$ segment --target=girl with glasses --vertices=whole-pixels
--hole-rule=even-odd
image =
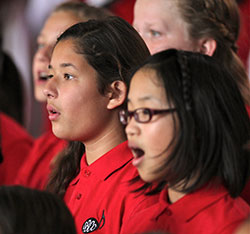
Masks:
[[[120,111],[120,121],[125,124],[129,145],[134,155],[133,164],[137,169],[141,178],[150,185],[157,186],[153,192],[161,191],[158,203],[136,215],[126,225],[126,233],[139,233],[138,230],[149,231],[165,231],[170,233],[181,234],[197,233],[202,234],[232,233],[244,219],[249,215],[250,209],[243,199],[239,197],[249,177],[250,165],[249,139],[250,123],[241,94],[231,74],[225,70],[210,57],[199,53],[185,52],[171,49],[156,54],[149,58],[143,66],[136,71],[132,78],[129,89],[127,101],[127,111]]]

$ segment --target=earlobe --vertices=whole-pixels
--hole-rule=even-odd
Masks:
[[[217,45],[216,41],[214,39],[210,38],[205,38],[201,39],[199,43],[200,47],[199,48],[199,52],[206,55],[211,56],[213,55],[216,49]]]
[[[117,80],[111,84],[110,90],[108,94],[109,98],[109,103],[108,101],[107,109],[113,109],[122,105],[124,102],[126,98],[127,89],[126,85],[123,81]]]

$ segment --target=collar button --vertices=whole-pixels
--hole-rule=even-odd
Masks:
[[[83,194],[79,193],[76,195],[76,199],[79,200],[81,199],[82,195]]]
[[[167,208],[165,211],[168,216],[171,216],[172,215],[172,211],[171,210]]]
[[[87,169],[84,170],[84,175],[85,177],[89,177],[91,175],[91,171],[90,171]]]

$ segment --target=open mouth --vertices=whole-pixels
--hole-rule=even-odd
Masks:
[[[51,106],[47,106],[48,114],[49,114],[49,118],[50,120],[54,120],[58,119],[58,118],[60,114],[60,112],[59,112]]]
[[[53,110],[49,110],[49,114],[57,114],[57,111]]]
[[[132,163],[135,167],[139,166],[139,164],[143,161],[145,153],[142,149],[135,147],[131,147],[131,148],[134,158],[132,162]]]
[[[131,148],[132,151],[135,158],[139,158],[143,156],[144,155],[144,151],[142,149],[138,148]]]
[[[47,81],[48,79],[48,74],[44,72],[40,72],[39,75],[39,81]]]

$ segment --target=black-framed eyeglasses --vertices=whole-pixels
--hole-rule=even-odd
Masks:
[[[123,110],[122,109],[119,113],[119,117],[120,121],[123,125],[127,125],[131,118],[134,117],[135,120],[140,123],[148,123],[152,119],[153,115],[165,113],[171,113],[177,110],[176,109],[176,108],[165,109],[159,110],[147,108],[139,108],[133,111]]]

